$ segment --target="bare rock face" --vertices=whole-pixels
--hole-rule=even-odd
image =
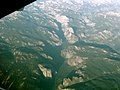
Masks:
[[[38,64],[39,69],[40,69],[45,77],[49,77],[52,78],[52,74],[51,70],[46,68],[42,65]]]

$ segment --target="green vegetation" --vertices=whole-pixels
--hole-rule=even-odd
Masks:
[[[78,5],[69,4],[65,3],[60,3],[56,5],[57,4],[44,1],[45,8],[39,7],[39,2],[36,2],[36,4],[32,4],[26,7],[24,11],[20,12],[16,12],[0,20],[0,88],[3,88],[7,90],[67,90],[120,90],[120,42],[119,37],[120,39],[119,22],[120,18],[116,16],[112,16],[108,15],[110,10],[111,11],[116,8],[113,6],[109,7],[105,5],[97,7],[96,6],[92,6],[88,3],[84,2],[84,5],[76,7]],[[119,12],[119,7],[116,6],[118,10]],[[61,8],[61,4],[64,6]],[[108,11],[108,14],[104,13]]]

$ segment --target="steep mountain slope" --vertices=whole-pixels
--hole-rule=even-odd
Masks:
[[[113,90],[119,90],[120,88],[119,81],[120,83],[120,38],[119,22],[120,18],[120,9],[116,3],[115,7],[112,3],[106,4],[101,3],[101,4],[79,0],[47,0],[43,1],[39,0],[38,1],[26,7],[25,7],[24,11],[20,12],[17,11],[0,20],[0,87],[5,89],[14,90],[67,90]]]

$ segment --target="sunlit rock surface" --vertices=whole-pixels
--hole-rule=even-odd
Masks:
[[[42,71],[44,76],[47,77],[52,77],[52,73],[50,69],[47,69],[43,67],[45,66],[38,64],[39,69]]]
[[[23,11],[17,11],[5,17],[0,20],[0,89],[11,90],[119,90],[120,88],[120,24],[120,4],[119,0],[114,1],[112,0],[37,0],[37,1],[25,7]]]

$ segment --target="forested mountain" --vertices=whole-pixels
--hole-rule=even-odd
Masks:
[[[39,0],[25,7],[23,11],[17,11],[1,19],[0,20],[0,89],[3,88],[6,90],[120,90],[120,9],[118,0],[116,2],[99,0],[98,1],[93,0],[94,2],[86,0]]]

